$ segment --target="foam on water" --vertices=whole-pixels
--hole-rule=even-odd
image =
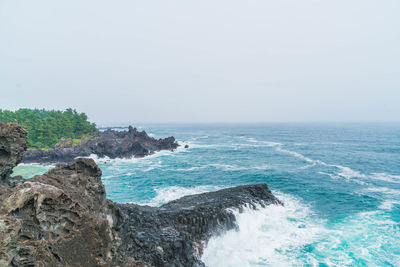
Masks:
[[[142,170],[144,171],[142,172],[146,172],[151,171],[155,169],[163,167],[162,166],[162,162],[161,160],[157,160],[157,161],[147,168]]]
[[[371,212],[362,212],[348,217],[334,224],[329,226],[330,230],[329,235],[322,236],[318,242],[314,246],[315,250],[311,256],[320,262],[333,266],[341,265],[352,266],[396,266],[400,261],[400,254],[387,252],[390,251],[396,251],[400,244],[400,237],[399,224],[395,222],[383,211],[373,211]]]
[[[348,167],[337,165],[330,165],[339,169],[338,175],[343,177],[347,179],[349,179],[357,177],[362,178],[366,178],[366,175],[362,174],[358,171],[356,171]]]
[[[204,252],[203,260],[210,266],[398,266],[400,251],[400,166],[397,159],[400,141],[399,137],[400,124],[395,127],[380,125],[376,127],[351,125],[306,125],[227,126],[215,125],[208,128],[201,126],[174,128],[175,126],[151,127],[155,136],[175,135],[182,145],[177,152],[160,152],[148,157],[118,160],[98,159],[104,174],[103,180],[109,197],[118,202],[132,202],[157,206],[186,195],[211,191],[230,186],[266,182],[278,197],[285,203],[285,207],[272,205],[255,211],[245,208],[244,212],[233,211],[238,221],[239,231],[228,231],[224,235],[212,238]],[[189,144],[189,149],[184,149],[185,144]]]
[[[97,162],[102,163],[133,163],[141,162],[145,161],[149,161],[155,158],[167,156],[175,156],[179,153],[189,152],[188,149],[184,149],[184,145],[180,144],[180,146],[176,149],[172,151],[168,150],[164,150],[158,151],[150,155],[143,157],[118,158],[112,159],[106,156],[104,157],[99,157],[95,154],[92,154],[85,158],[90,158]]]
[[[358,171],[346,166],[331,164],[329,164],[323,161],[314,159],[307,157],[302,154],[295,151],[290,150],[282,148],[283,144],[279,143],[276,143],[272,146],[279,152],[288,154],[311,164],[304,166],[298,168],[301,169],[307,169],[315,166],[320,165],[328,167],[332,167],[336,169],[334,173],[318,172],[318,173],[327,175],[334,179],[336,179],[340,177],[344,178],[348,180],[352,179],[356,183],[365,185],[367,183],[358,179],[353,179],[354,178],[368,179],[385,181],[392,183],[400,183],[400,175],[395,175],[384,173],[371,173],[370,175],[364,174]],[[254,138],[251,142],[257,142]]]
[[[373,180],[374,179],[375,179],[387,182],[394,183],[400,183],[400,175],[395,175],[384,173],[372,173]]]
[[[251,138],[246,138],[249,142],[258,144],[262,144],[269,147],[281,146],[282,144],[278,142],[267,141],[261,140],[256,140],[255,138],[249,137]]]
[[[400,190],[397,190],[385,187],[372,187],[365,189],[365,192],[377,192],[390,195],[396,196],[400,196]]]
[[[343,178],[345,178],[344,181],[351,183],[355,183],[361,185],[367,185],[368,183],[359,179],[355,178],[356,177],[351,177],[352,179],[348,178],[350,177],[346,177],[336,174],[337,173],[329,173],[321,171],[320,171],[316,173],[326,175],[330,177],[331,179],[336,180],[343,180]]]
[[[311,219],[313,215],[311,209],[292,196],[285,194],[274,192],[285,204],[286,206],[272,205],[256,210],[245,208],[243,214],[236,211],[233,212],[237,220],[239,231],[233,230],[226,232],[223,236],[212,237],[209,241],[202,257],[207,266],[282,266],[301,265],[298,255],[303,247],[317,239],[317,236],[326,230]]]
[[[395,205],[399,205],[400,203],[400,189],[396,189],[385,187],[372,186],[367,188],[362,191],[363,194],[369,194],[373,196],[377,194],[381,194],[382,203],[378,208],[378,209],[383,210],[391,210],[394,206]]]
[[[174,171],[184,172],[188,172],[198,170],[200,170],[208,167],[207,165],[205,166],[196,166],[188,168],[179,168]]]
[[[209,164],[208,166],[214,167],[218,169],[221,169],[225,171],[237,171],[249,169],[249,167],[240,166],[236,166],[228,164]]]
[[[239,230],[231,230],[220,236],[212,237],[205,248],[202,260],[209,266],[306,266],[325,266],[354,266],[371,264],[380,266],[385,264],[394,265],[400,261],[400,254],[382,254],[382,247],[400,247],[400,236],[399,225],[382,212],[377,211],[371,212],[362,212],[346,218],[336,223],[332,224],[315,216],[311,208],[298,199],[286,194],[274,192],[276,196],[284,202],[285,206],[272,205],[256,210],[245,208],[243,213],[233,211],[236,218]],[[390,237],[384,237],[388,233],[392,233]]]
[[[294,151],[289,150],[281,148],[283,147],[281,146],[277,146],[276,150],[283,153],[289,154],[295,157],[305,161],[309,163],[311,163],[320,162],[307,157],[301,154]]]

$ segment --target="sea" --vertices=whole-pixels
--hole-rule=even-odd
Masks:
[[[274,195],[284,202],[284,206],[271,205],[257,210],[246,209],[241,213],[234,211],[239,230],[230,230],[219,236],[211,237],[201,258],[207,265],[216,267],[227,266],[243,267],[248,266],[400,266],[400,123],[272,123],[263,124],[137,124],[138,129],[146,131],[151,137],[160,138],[173,135],[181,145],[176,151],[163,151],[144,158],[120,159],[101,159],[93,157],[99,165],[103,173],[102,179],[109,198],[118,203],[134,203],[157,206],[186,195],[201,193],[244,184],[267,183]],[[27,178],[44,172],[53,166],[21,165],[16,167],[15,174],[20,174]],[[125,130],[126,126],[113,127],[118,130]]]

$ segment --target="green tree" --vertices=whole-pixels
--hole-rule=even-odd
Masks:
[[[30,148],[49,148],[53,146],[63,138],[69,138],[76,139],[83,135],[92,133],[97,131],[96,125],[88,121],[88,116],[84,113],[80,113],[75,110],[70,108],[63,111],[39,109],[28,109],[24,108],[16,111],[2,110],[0,108],[0,121],[5,121],[18,123],[28,131],[28,144]]]

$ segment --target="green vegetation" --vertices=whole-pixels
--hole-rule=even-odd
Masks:
[[[58,142],[63,138],[68,138],[73,139],[74,146],[80,143],[79,138],[90,133],[97,131],[96,125],[89,122],[86,113],[80,113],[70,108],[63,111],[36,109],[20,109],[16,111],[2,110],[0,108],[0,121],[5,121],[18,123],[28,131],[28,142],[29,148],[33,148],[48,149]]]

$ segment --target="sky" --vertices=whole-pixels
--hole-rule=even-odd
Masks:
[[[299,0],[204,0],[200,1],[150,0],[145,1],[129,0],[71,0],[65,1],[43,0],[0,0],[0,108],[13,110],[24,107],[31,108],[62,109],[71,107],[87,114],[91,120],[101,125],[136,122],[153,123],[250,123],[263,122],[400,121],[400,0],[337,0],[333,1]]]

